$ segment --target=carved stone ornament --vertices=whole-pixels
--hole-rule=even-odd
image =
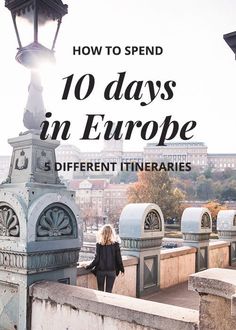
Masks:
[[[22,150],[19,157],[16,159],[15,168],[16,169],[20,170],[27,169],[28,165],[28,158],[26,158],[24,150]]]
[[[10,206],[6,205],[0,205],[0,236],[17,237],[19,237],[20,231],[19,221],[14,211]]]
[[[161,220],[160,216],[157,211],[153,210],[151,210],[147,215],[145,219],[144,226],[144,230],[147,231],[161,231]]]
[[[210,222],[210,218],[209,214],[205,212],[202,216],[201,223],[201,228],[210,228],[211,226]]]
[[[233,226],[236,226],[236,215],[234,215],[233,222]]]
[[[122,245],[124,248],[133,250],[134,249],[138,249],[136,250],[151,248],[156,247],[160,247],[162,243],[162,239],[158,237],[154,237],[156,238],[140,239],[136,239],[126,238],[128,239],[123,238],[122,241]]]
[[[11,183],[11,177],[9,176],[5,179],[7,180],[5,180],[0,184],[6,184]]]
[[[75,249],[53,251],[33,252],[21,252],[0,250],[0,269],[9,269],[9,268],[18,273],[25,273],[24,270],[30,270],[30,273],[37,273],[42,272],[46,270],[51,270],[60,266],[64,267],[74,265],[76,264],[79,258],[79,254],[80,248],[73,248]]]
[[[51,162],[50,158],[49,158],[44,150],[41,153],[40,157],[37,158],[37,168],[44,171],[48,169],[48,167],[51,167]]]
[[[67,207],[60,204],[55,203],[45,209],[40,215],[36,229],[37,237],[50,237],[52,238],[70,236],[73,234],[73,229],[72,216],[70,211]]]

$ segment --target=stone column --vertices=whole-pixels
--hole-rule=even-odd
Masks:
[[[183,245],[188,246],[192,246],[197,248],[196,261],[196,272],[203,270],[208,268],[209,260],[209,242],[210,234],[212,231],[212,221],[210,212],[207,208],[199,207],[191,207],[185,209],[182,216],[181,221],[181,230],[183,234]]]
[[[220,241],[221,240],[222,240],[230,242],[230,246],[229,255],[230,256],[229,261],[230,265],[235,265],[236,263],[236,210],[222,210],[218,212],[217,221],[217,229]]]
[[[82,242],[82,227],[79,218],[78,210],[74,201],[74,192],[67,190],[65,186],[61,184],[57,174],[54,169],[55,157],[55,149],[60,142],[50,140],[41,142],[39,135],[29,133],[9,140],[13,150],[8,178],[4,184],[0,185],[0,309],[0,329],[12,329],[23,330],[30,329],[29,320],[29,301],[28,288],[32,283],[43,280],[56,281],[76,285],[77,263]]]
[[[119,231],[122,242],[122,254],[138,257],[139,261],[137,269],[137,297],[141,297],[149,293],[152,293],[158,290],[160,286],[160,252],[162,241],[164,234],[164,218],[161,209],[156,204],[146,203],[138,203],[136,204],[128,204],[123,210],[120,217],[119,226],[120,226]]]
[[[191,275],[189,278],[189,289],[197,291],[200,296],[200,307],[199,311],[200,315],[199,325],[199,329],[216,330],[229,330],[236,329],[236,270],[213,268]]]

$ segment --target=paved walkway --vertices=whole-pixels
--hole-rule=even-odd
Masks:
[[[161,303],[179,306],[182,307],[198,310],[199,308],[199,294],[194,291],[189,291],[188,288],[188,282],[185,282],[180,284],[166,289],[162,289],[158,292],[145,297],[144,299]]]

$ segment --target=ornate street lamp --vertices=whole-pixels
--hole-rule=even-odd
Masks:
[[[233,52],[234,52],[235,56],[235,60],[236,58],[236,32],[230,32],[232,33],[225,34],[223,37],[226,42]]]
[[[24,114],[24,124],[28,131],[8,140],[9,144],[13,147],[12,155],[7,179],[0,186],[0,300],[0,329],[16,329],[21,330],[30,329],[31,319],[31,299],[29,293],[29,286],[39,280],[52,281],[76,285],[77,273],[77,264],[82,243],[82,222],[80,221],[78,209],[74,199],[74,192],[67,190],[66,186],[61,184],[54,166],[56,159],[55,150],[61,143],[53,139],[42,140],[39,135],[41,122],[45,119],[42,95],[42,88],[38,74],[45,58],[51,62],[54,57],[54,49],[62,17],[67,13],[67,7],[59,0],[5,0],[6,7],[11,11],[19,46],[16,58],[21,64],[30,69],[32,74],[27,105]],[[50,35],[49,23],[55,23],[53,34]],[[46,31],[46,37],[43,41],[44,27]],[[46,164],[50,166],[50,170],[46,169]],[[44,43],[51,39],[50,44]]]
[[[5,5],[11,12],[19,48],[16,57],[17,61],[27,67],[31,68],[37,67],[42,59],[54,60],[54,50],[63,15],[67,14],[67,5],[63,4],[61,0],[6,0]],[[51,43],[47,46],[42,44],[43,42],[44,28],[46,31],[47,38],[51,38]],[[51,37],[48,30],[46,30],[50,23],[54,23],[55,29]],[[28,36],[31,40],[26,40]],[[24,43],[31,42],[28,44]]]
[[[24,126],[29,130],[26,132],[31,132],[39,134],[40,130],[40,126],[45,117],[45,110],[42,95],[42,88],[38,70],[40,69],[40,65],[45,62],[54,62],[54,50],[63,16],[67,13],[67,5],[60,0],[5,0],[5,5],[11,12],[12,17],[18,43],[18,51],[16,55],[16,59],[18,62],[31,70],[31,81],[29,87],[29,95],[23,118]]]

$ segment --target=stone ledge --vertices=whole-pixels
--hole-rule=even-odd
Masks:
[[[197,252],[197,249],[193,247],[189,247],[185,246],[183,247],[179,247],[165,250],[161,250],[161,260],[172,258],[178,257],[184,255],[195,253]]]
[[[138,263],[138,259],[137,257],[129,256],[122,256],[122,260],[123,262],[124,268],[127,267],[131,266],[139,264]],[[85,275],[91,272],[90,270],[86,270],[84,267],[78,266],[77,269],[77,273],[80,277],[81,276]],[[86,262],[83,262],[83,264],[88,264],[92,262],[90,261]]]
[[[232,294],[231,301],[231,315],[234,317],[236,317],[236,294],[234,294],[233,296]]]
[[[149,302],[145,300],[139,299],[87,289],[54,282],[39,282],[31,285],[29,292],[33,300],[37,300],[46,301],[52,304],[57,304],[69,306],[73,309],[83,310],[89,312],[101,315],[106,317],[110,317],[143,326],[161,330],[167,329],[184,330],[190,330],[198,329],[199,312],[194,310],[153,302]]]
[[[230,242],[224,241],[210,241],[209,244],[209,248],[210,250],[217,249],[223,247],[228,247],[230,244]]]
[[[189,276],[188,286],[189,290],[194,290],[201,293],[209,294],[222,297],[227,299],[231,299],[232,295],[236,294],[236,271],[228,269],[212,268]]]

